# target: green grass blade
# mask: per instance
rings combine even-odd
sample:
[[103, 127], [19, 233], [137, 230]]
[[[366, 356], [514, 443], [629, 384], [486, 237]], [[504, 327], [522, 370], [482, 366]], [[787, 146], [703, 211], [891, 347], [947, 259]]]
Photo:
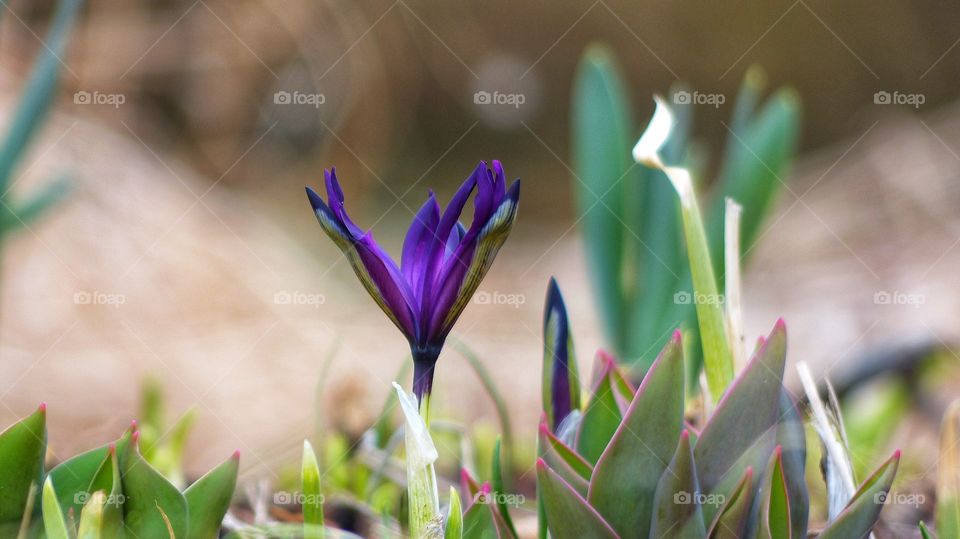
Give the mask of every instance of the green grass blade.
[[301, 489], [304, 500], [302, 505], [304, 524], [304, 539], [324, 539], [324, 520], [322, 504], [323, 499], [321, 489], [319, 468], [315, 453], [308, 440], [304, 440], [301, 474]]

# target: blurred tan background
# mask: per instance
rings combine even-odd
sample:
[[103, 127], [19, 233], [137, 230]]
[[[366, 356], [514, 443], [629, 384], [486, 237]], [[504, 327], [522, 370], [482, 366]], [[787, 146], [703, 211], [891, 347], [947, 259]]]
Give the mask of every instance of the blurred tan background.
[[[590, 298], [570, 195], [567, 109], [572, 76], [584, 46], [598, 39], [612, 45], [628, 78], [638, 127], [652, 110], [651, 95], [682, 79], [701, 92], [727, 95], [725, 106], [697, 108], [697, 136], [717, 157], [736, 90], [748, 65], [764, 67], [773, 86], [796, 86], [805, 106], [802, 154], [746, 272], [747, 335], [764, 334], [781, 314], [791, 327], [791, 360], [806, 359], [827, 372], [852, 360], [865, 348], [920, 339], [949, 346], [958, 335], [960, 224], [955, 209], [960, 201], [960, 109], [955, 103], [960, 65], [960, 5], [900, 1], [836, 3], [804, 0], [739, 4], [597, 1], [561, 3], [492, 1], [480, 3], [401, 0], [379, 2], [90, 0], [63, 65], [63, 97], [17, 176], [14, 193], [68, 171], [76, 188], [64, 205], [10, 241], [4, 254], [0, 330], [0, 424], [24, 415], [42, 400], [50, 405], [51, 449], [66, 456], [116, 434], [135, 414], [142, 376], [159, 377], [171, 398], [171, 414], [198, 405], [200, 427], [190, 442], [190, 470], [202, 470], [239, 447], [246, 477], [269, 476], [292, 457], [318, 416], [356, 431], [372, 419], [405, 355], [405, 342], [365, 293], [309, 211], [302, 186], [321, 184], [323, 167], [337, 166], [352, 217], [398, 255], [404, 229], [430, 187], [445, 201], [479, 159], [502, 159], [508, 175], [524, 179], [519, 220], [480, 293], [453, 334], [478, 350], [509, 398], [520, 435], [531, 433], [538, 414], [542, 298], [549, 275], [558, 276], [568, 300], [583, 369], [602, 342]], [[0, 89], [5, 119], [41, 42], [54, 2], [12, 0], [0, 15]], [[469, 420], [492, 421], [493, 409], [462, 357], [448, 349], [437, 368], [437, 411]], [[478, 90], [523, 94], [521, 106], [476, 104]], [[923, 96], [921, 106], [876, 104], [876, 91]], [[324, 358], [336, 346], [326, 391], [316, 406], [316, 388]], [[905, 299], [885, 303], [876, 294]]]

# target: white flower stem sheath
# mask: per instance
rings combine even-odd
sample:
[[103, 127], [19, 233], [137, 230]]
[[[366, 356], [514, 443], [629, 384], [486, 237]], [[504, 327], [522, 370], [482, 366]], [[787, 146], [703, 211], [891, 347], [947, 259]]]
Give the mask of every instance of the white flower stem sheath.
[[408, 497], [409, 501], [409, 532], [412, 539], [439, 539], [443, 537], [443, 518], [440, 512], [438, 490], [434, 464], [438, 457], [438, 453], [430, 436], [428, 427], [418, 411], [418, 401], [412, 393], [406, 393], [399, 384], [393, 382], [405, 420], [405, 441]]

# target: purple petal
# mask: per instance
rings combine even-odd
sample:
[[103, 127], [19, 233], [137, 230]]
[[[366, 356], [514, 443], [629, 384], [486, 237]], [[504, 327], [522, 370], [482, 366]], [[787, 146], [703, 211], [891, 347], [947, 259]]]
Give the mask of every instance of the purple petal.
[[354, 239], [358, 239], [364, 234], [363, 230], [354, 224], [347, 214], [344, 207], [344, 195], [336, 176], [335, 168], [332, 168], [328, 171], [324, 170], [326, 188], [328, 197], [328, 201], [330, 208], [339, 221], [343, 224], [353, 237]]
[[395, 263], [375, 242], [370, 232], [354, 243], [354, 249], [361, 264], [355, 264], [349, 252], [345, 252], [358, 277], [371, 296], [404, 334], [410, 339], [415, 339], [417, 335], [417, 325], [415, 321], [413, 296]]
[[[346, 216], [343, 206], [342, 194], [334, 176], [327, 174], [328, 193], [332, 196], [331, 205], [326, 204], [317, 193], [308, 187], [306, 191], [319, 223], [326, 233], [342, 251], [364, 287], [381, 308], [410, 341], [417, 338], [417, 327], [413, 296], [395, 263], [390, 258], [375, 242], [371, 233], [362, 233]], [[360, 233], [355, 234], [351, 227]], [[339, 214], [334, 208], [340, 208]]]
[[472, 226], [458, 248], [444, 265], [440, 274], [440, 288], [433, 301], [428, 333], [429, 339], [444, 339], [463, 310], [492, 264], [498, 251], [505, 241], [511, 229], [515, 218], [519, 200], [519, 179], [512, 186], [504, 199], [477, 234]]
[[435, 287], [439, 286], [437, 276], [444, 262], [445, 247], [448, 243], [450, 233], [459, 222], [460, 216], [469, 197], [484, 172], [485, 168], [482, 162], [464, 182], [455, 194], [446, 208], [436, 229], [435, 240], [439, 240], [434, 243], [431, 249], [426, 270], [425, 285], [421, 292], [424, 304], [420, 313], [422, 325], [429, 320], [429, 314]]
[[[410, 226], [404, 242], [401, 263], [401, 267], [404, 278], [410, 286], [415, 298], [421, 298], [429, 257], [430, 249], [434, 241], [436, 230], [440, 217], [439, 206], [432, 192], [431, 192], [427, 200], [415, 216]], [[415, 306], [419, 309], [420, 305]]]

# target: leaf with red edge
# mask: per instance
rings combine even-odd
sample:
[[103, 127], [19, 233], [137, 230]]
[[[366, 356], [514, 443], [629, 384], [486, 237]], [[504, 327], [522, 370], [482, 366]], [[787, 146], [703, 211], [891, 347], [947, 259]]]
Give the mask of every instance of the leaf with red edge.
[[[711, 526], [709, 537], [713, 539], [742, 539], [749, 528], [754, 491], [753, 486], [753, 468], [747, 468], [737, 487], [729, 497], [723, 500], [716, 501], [724, 504]], [[709, 495], [705, 498], [707, 504], [711, 501]]]
[[702, 511], [699, 503], [700, 493], [692, 451], [690, 433], [684, 429], [676, 451], [667, 469], [663, 474], [657, 486], [654, 505], [655, 509], [652, 522], [650, 536], [656, 538], [670, 537], [676, 539], [701, 539], [707, 536]]
[[[577, 437], [577, 452], [593, 465], [603, 452], [620, 423], [622, 418], [622, 413], [613, 388], [613, 381], [610, 371], [616, 368], [612, 363], [605, 363], [602, 367], [600, 378], [596, 386], [583, 414]], [[598, 357], [598, 362], [603, 360]]]
[[590, 506], [591, 505], [541, 459], [537, 460], [537, 476], [540, 495], [542, 499], [548, 528], [553, 539], [618, 539], [619, 537], [610, 525]]
[[723, 397], [702, 431], [694, 451], [694, 456], [702, 489], [706, 493], [714, 493], [723, 481], [731, 475], [738, 478], [748, 466], [759, 472], [764, 469], [774, 445], [779, 411], [779, 406], [786, 355], [786, 329], [782, 319], [778, 321], [770, 335]]
[[784, 472], [782, 447], [778, 446], [773, 455], [766, 487], [763, 491], [766, 495], [762, 502], [760, 517], [760, 537], [766, 539], [792, 539], [790, 506], [787, 482]]
[[657, 485], [675, 451], [683, 426], [685, 380], [681, 336], [678, 330], [648, 372], [610, 442], [597, 462], [591, 480], [588, 498], [591, 504], [621, 535], [646, 537], [649, 533]]
[[872, 530], [879, 516], [897, 471], [900, 457], [899, 449], [869, 477], [865, 480], [842, 512], [824, 529], [817, 539], [846, 539], [863, 537]]

